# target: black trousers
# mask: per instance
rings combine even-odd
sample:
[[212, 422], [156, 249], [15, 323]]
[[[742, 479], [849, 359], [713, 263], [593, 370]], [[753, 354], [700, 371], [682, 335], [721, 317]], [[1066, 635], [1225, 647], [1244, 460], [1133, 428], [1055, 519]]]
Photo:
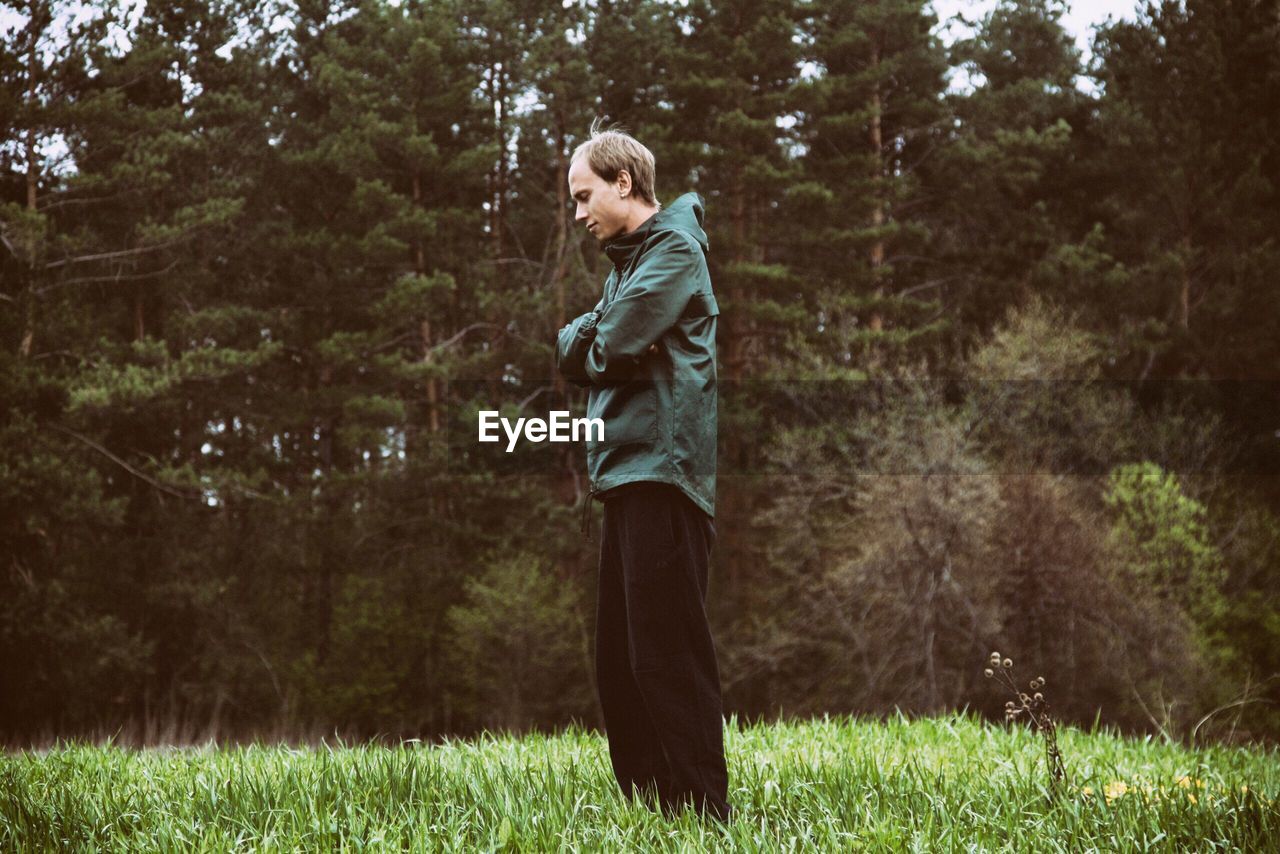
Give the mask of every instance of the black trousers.
[[722, 821], [730, 820], [719, 671], [705, 607], [709, 557], [716, 536], [712, 520], [676, 487], [654, 481], [626, 485], [606, 493], [600, 553], [596, 637], [596, 678], [614, 774], [624, 794], [653, 806], [655, 797], [663, 811], [671, 816], [685, 804]]

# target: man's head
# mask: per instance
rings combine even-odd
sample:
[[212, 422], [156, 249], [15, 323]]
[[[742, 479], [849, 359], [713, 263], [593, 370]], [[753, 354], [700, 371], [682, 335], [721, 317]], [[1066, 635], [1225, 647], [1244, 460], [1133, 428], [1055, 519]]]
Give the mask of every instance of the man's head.
[[650, 150], [620, 129], [598, 130], [598, 119], [592, 123], [590, 138], [575, 149], [568, 174], [569, 190], [576, 204], [575, 220], [585, 224], [598, 241], [603, 242], [635, 229], [660, 208], [655, 192], [655, 160]]

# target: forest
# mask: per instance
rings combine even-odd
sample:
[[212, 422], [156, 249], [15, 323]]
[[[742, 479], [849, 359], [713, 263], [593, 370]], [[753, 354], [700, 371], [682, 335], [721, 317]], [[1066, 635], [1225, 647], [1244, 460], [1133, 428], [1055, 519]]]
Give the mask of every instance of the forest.
[[742, 720], [974, 710], [998, 720], [1004, 698], [981, 672], [993, 648], [1037, 674], [1059, 719], [1187, 740], [1276, 740], [1280, 735], [1280, 18], [1277, 0], [1163, 0], [1109, 21], [1082, 51], [1063, 25], [1061, 0], [1004, 0], [943, 36], [933, 6], [919, 0], [569, 0], [26, 2], [0, 4], [0, 744], [96, 732], [199, 738], [418, 737], [600, 725], [591, 662], [599, 539], [579, 529], [588, 487], [583, 443], [477, 444], [479, 410], [512, 418], [586, 412], [586, 393], [556, 376], [556, 331], [597, 302], [610, 262], [575, 217], [565, 174], [595, 118], [617, 123], [655, 152], [660, 202], [694, 190], [705, 200], [711, 276], [720, 306], [717, 536], [709, 600], [727, 711]]

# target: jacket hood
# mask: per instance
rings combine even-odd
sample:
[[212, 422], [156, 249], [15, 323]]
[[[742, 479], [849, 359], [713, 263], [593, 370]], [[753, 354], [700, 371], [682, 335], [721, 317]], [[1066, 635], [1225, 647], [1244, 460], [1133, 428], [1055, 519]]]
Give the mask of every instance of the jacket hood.
[[634, 254], [650, 235], [664, 231], [682, 231], [698, 243], [705, 254], [709, 251], [708, 237], [702, 226], [704, 219], [704, 199], [698, 192], [686, 192], [669, 205], [665, 206], [634, 230], [604, 242], [602, 247], [619, 272], [628, 264]]

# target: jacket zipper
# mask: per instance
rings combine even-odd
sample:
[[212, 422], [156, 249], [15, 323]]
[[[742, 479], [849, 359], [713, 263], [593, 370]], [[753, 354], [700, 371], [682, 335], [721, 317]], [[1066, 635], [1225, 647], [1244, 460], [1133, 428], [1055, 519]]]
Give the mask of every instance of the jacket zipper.
[[606, 289], [607, 302], [601, 307], [601, 314], [611, 301], [629, 274], [633, 273], [639, 262], [640, 253], [652, 230], [654, 224], [652, 217], [640, 241], [635, 250], [621, 270], [614, 268], [618, 275], [611, 293]]
[[[612, 292], [612, 296], [616, 296], [617, 290], [621, 288], [624, 278], [638, 266], [639, 257], [641, 249], [651, 233], [656, 215], [651, 219], [639, 244], [622, 271], [618, 275]], [[584, 501], [580, 528], [587, 542], [591, 542], [590, 527], [590, 510], [594, 496], [598, 491], [593, 483]], [[601, 308], [601, 314], [612, 301], [611, 294], [606, 286], [606, 301]]]

